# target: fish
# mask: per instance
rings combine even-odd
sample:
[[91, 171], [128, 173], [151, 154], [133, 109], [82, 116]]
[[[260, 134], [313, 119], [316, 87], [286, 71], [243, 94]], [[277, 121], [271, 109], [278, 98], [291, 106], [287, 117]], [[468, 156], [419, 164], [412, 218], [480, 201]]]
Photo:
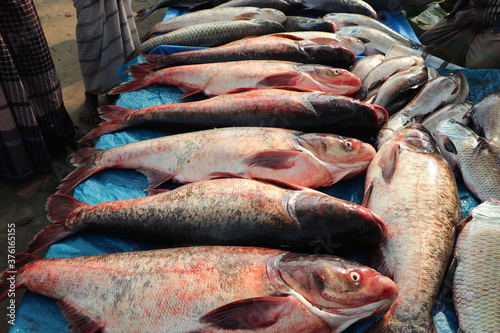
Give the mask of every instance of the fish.
[[283, 24], [285, 31], [291, 31], [289, 32], [300, 31], [321, 31], [330, 32], [334, 33], [336, 31], [336, 27], [334, 23], [325, 21], [321, 19], [302, 16], [286, 16], [286, 20]]
[[30, 244], [27, 253], [34, 253], [56, 242], [86, 229], [143, 238], [163, 246], [212, 245], [256, 246], [312, 253], [319, 253], [324, 240], [336, 246], [330, 250], [371, 248], [385, 238], [385, 223], [367, 209], [354, 203], [336, 198], [314, 190], [271, 181], [233, 178], [225, 178], [191, 183], [172, 190], [158, 190], [151, 196], [106, 202], [90, 205], [66, 195], [52, 195], [47, 202], [48, 218], [52, 223], [36, 235]]
[[355, 57], [352, 51], [340, 45], [323, 44], [314, 42], [309, 40], [295, 40], [281, 37], [259, 36], [254, 37], [249, 37], [216, 47], [179, 52], [167, 55], [155, 54], [146, 54], [142, 56], [148, 61], [131, 66], [151, 70], [157, 70], [162, 68], [182, 65], [246, 60], [277, 60], [326, 65], [338, 68], [348, 69], [355, 62]]
[[461, 204], [453, 172], [440, 154], [433, 136], [420, 124], [411, 123], [405, 127], [381, 146], [366, 172], [365, 193], [362, 205], [372, 210], [386, 222], [388, 229], [388, 235], [367, 262], [369, 266], [374, 268], [395, 281], [399, 288], [399, 295], [386, 314], [365, 332], [436, 332], [433, 322], [433, 307], [452, 255], [455, 237], [455, 229], [461, 217]]
[[333, 22], [338, 28], [350, 26], [360, 26], [372, 28], [376, 29], [388, 35], [404, 45], [409, 47], [413, 49], [422, 50], [424, 49], [424, 46], [397, 32], [381, 22], [371, 17], [364, 15], [353, 13], [346, 13], [339, 12], [335, 13], [330, 13], [322, 17], [323, 20]]
[[482, 202], [492, 199], [500, 199], [500, 158], [496, 156], [487, 140], [479, 136], [466, 126], [451, 119], [446, 119], [437, 126], [435, 133], [436, 139], [443, 155], [451, 166], [459, 169], [466, 187]]
[[350, 69], [351, 72], [359, 77], [362, 82], [366, 76], [369, 72], [383, 61], [385, 56], [381, 54], [375, 54], [377, 55], [372, 55], [364, 57], [356, 61], [352, 67]]
[[388, 121], [378, 133], [375, 146], [379, 147], [407, 124], [414, 122], [420, 122], [428, 115], [437, 109], [447, 104], [455, 102], [460, 91], [460, 79], [450, 73], [433, 79], [425, 83], [414, 98], [402, 109], [390, 117]]
[[45, 259], [25, 254], [16, 255], [16, 273], [3, 272], [0, 287], [0, 300], [7, 298], [12, 277], [16, 289], [26, 288], [33, 292], [53, 299], [62, 311], [72, 330], [91, 332], [167, 332], [172, 333], [195, 332], [261, 332], [272, 333], [291, 331], [317, 333], [340, 332], [356, 321], [375, 315], [386, 310], [397, 295], [398, 288], [390, 279], [370, 268], [336, 256], [299, 254], [278, 250], [249, 247], [198, 246], [78, 257]]
[[394, 102], [399, 98], [397, 97], [410, 93], [409, 101], [405, 99], [406, 102], [404, 106], [412, 99], [423, 85], [427, 83], [428, 75], [426, 66], [421, 65], [419, 66], [413, 66], [400, 72], [396, 73], [387, 79], [381, 86], [377, 92], [375, 99], [371, 102], [374, 104], [385, 108], [391, 116], [402, 109], [402, 107], [398, 108], [394, 108]]
[[251, 19], [264, 20], [270, 20], [280, 23], [284, 23], [287, 18], [284, 13], [275, 9], [268, 8], [248, 7], [230, 7], [228, 8], [214, 8], [197, 11], [174, 17], [157, 23], [141, 40], [143, 42], [147, 40], [155, 34], [162, 34], [166, 33], [195, 24], [215, 22], [218, 21], [245, 20]]
[[368, 96], [368, 92], [372, 89], [378, 84], [387, 80], [388, 78], [396, 73], [411, 67], [423, 65], [424, 61], [422, 57], [418, 56], [402, 56], [383, 61], [377, 66], [370, 71], [365, 77], [362, 82], [362, 86], [357, 95], [360, 100], [364, 100]]
[[335, 33], [320, 31], [297, 31], [293, 32], [289, 32], [277, 33], [269, 34], [269, 36], [280, 37], [294, 39], [298, 40], [302, 40], [306, 39], [318, 43], [325, 44], [329, 43], [333, 45], [339, 45], [344, 47], [352, 51], [356, 55], [360, 55], [364, 53], [365, 49], [365, 44], [360, 40], [356, 38], [348, 36], [341, 36]]
[[471, 120], [468, 114], [469, 110], [472, 108], [473, 104], [469, 102], [455, 102], [447, 105], [439, 109], [432, 113], [423, 120], [422, 123], [431, 133], [434, 133], [436, 129], [440, 122], [446, 119], [453, 119], [467, 126], [470, 124]]
[[371, 28], [362, 26], [346, 26], [337, 29], [336, 34], [343, 36], [347, 36], [354, 37], [359, 39], [365, 43], [365, 51], [362, 55], [382, 54], [386, 54], [391, 46], [395, 44], [401, 45], [401, 43], [392, 37], [376, 29]]
[[365, 103], [355, 99], [328, 93], [312, 92], [301, 92], [276, 89], [263, 89], [252, 91], [218, 96], [201, 101], [154, 106], [137, 110], [125, 108], [113, 105], [99, 107], [101, 118], [109, 121], [102, 122], [81, 140], [87, 140], [98, 136], [138, 125], [160, 126], [164, 128], [170, 124], [175, 128], [184, 125], [188, 128], [205, 129], [217, 127], [240, 126], [252, 126], [275, 127], [295, 129], [306, 131], [319, 131], [361, 138], [376, 134], [378, 130], [388, 119], [388, 114], [383, 108]]
[[289, 13], [300, 9], [304, 6], [302, 4], [303, 0], [231, 0], [229, 1], [223, 0], [221, 4], [218, 4], [215, 8], [233, 7], [252, 6], [263, 8], [272, 8], [277, 9], [285, 13]]
[[304, 133], [286, 129], [255, 127], [231, 127], [184, 133], [131, 143], [109, 149], [81, 148], [70, 155], [70, 162], [78, 166], [62, 182], [56, 194], [65, 194], [81, 182], [99, 171], [111, 168], [132, 169], [144, 174], [149, 182], [146, 191], [154, 188], [168, 180], [180, 183], [186, 183], [211, 179], [222, 173], [238, 174], [248, 177], [266, 178], [291, 184], [313, 188], [332, 185], [338, 181], [363, 173], [376, 152], [371, 145], [357, 139], [341, 137], [337, 135], [320, 133]]
[[135, 23], [138, 24], [140, 23], [155, 11], [161, 8], [169, 7], [172, 0], [160, 0], [159, 2], [147, 8], [140, 9], [136, 14], [135, 19]]
[[462, 332], [495, 332], [500, 326], [500, 309], [498, 301], [500, 294], [499, 284], [500, 270], [500, 201], [491, 199], [477, 206], [462, 222], [462, 227], [457, 239], [454, 256], [453, 295], [454, 306], [457, 311], [459, 326]]
[[203, 92], [206, 96], [212, 96], [258, 89], [275, 88], [292, 89], [302, 91], [319, 91], [336, 93], [348, 96], [354, 95], [362, 85], [358, 77], [346, 70], [322, 65], [310, 64], [304, 64], [286, 61], [276, 61], [256, 60], [254, 61], [242, 61], [200, 64], [170, 67], [156, 71], [151, 71], [139, 68], [132, 68], [131, 73], [135, 80], [125, 82], [111, 90], [108, 94], [117, 94], [137, 90], [155, 84], [174, 86], [181, 90], [184, 94], [182, 98]]
[[377, 13], [370, 4], [364, 1], [360, 0], [302, 0], [302, 3], [305, 9], [306, 10], [325, 13], [339, 12], [340, 13], [355, 13], [376, 19], [377, 17]]
[[218, 46], [246, 37], [274, 33], [284, 31], [284, 28], [280, 23], [269, 20], [260, 20], [251, 19], [247, 20], [223, 21], [196, 24], [181, 28], [150, 39], [146, 41], [139, 46], [139, 52], [143, 54], [148, 52], [158, 46], [163, 45], [176, 45], [206, 47]]
[[472, 117], [472, 129], [480, 136], [488, 140], [492, 148], [500, 159], [500, 90], [494, 90], [484, 95], [483, 95], [470, 111], [469, 115]]

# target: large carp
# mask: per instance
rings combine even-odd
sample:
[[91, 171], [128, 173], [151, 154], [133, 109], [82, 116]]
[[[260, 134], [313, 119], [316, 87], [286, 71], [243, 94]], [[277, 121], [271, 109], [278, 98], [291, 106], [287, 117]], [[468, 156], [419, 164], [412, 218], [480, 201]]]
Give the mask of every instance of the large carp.
[[431, 134], [421, 124], [410, 124], [404, 128], [391, 139], [383, 144], [367, 170], [365, 190], [364, 206], [371, 209], [388, 224], [388, 236], [381, 244], [380, 248], [372, 260], [373, 267], [395, 280], [400, 290], [398, 297], [385, 316], [371, 328], [369, 332], [400, 332], [423, 333], [435, 332], [432, 316], [433, 306], [452, 254], [455, 235], [455, 228], [461, 216], [461, 206], [453, 173], [447, 163], [441, 155]]

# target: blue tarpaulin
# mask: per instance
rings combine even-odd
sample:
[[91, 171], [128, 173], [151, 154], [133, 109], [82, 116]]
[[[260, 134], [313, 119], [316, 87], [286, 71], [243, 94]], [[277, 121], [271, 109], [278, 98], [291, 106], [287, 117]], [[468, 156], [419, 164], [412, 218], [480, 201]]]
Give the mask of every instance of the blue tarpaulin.
[[[94, 204], [108, 201], [141, 197], [145, 196], [146, 178], [140, 173], [129, 170], [105, 170], [93, 176], [76, 187], [74, 197], [88, 204]], [[16, 325], [11, 328], [10, 333], [43, 333], [64, 332], [68, 330], [67, 322], [53, 300], [28, 291], [17, 309]], [[152, 245], [128, 239], [83, 232], [51, 246], [47, 253], [46, 257], [68, 257], [153, 249]], [[120, 106], [137, 109], [149, 106], [180, 102], [181, 91], [172, 87], [148, 87], [138, 91], [122, 94], [116, 104]], [[169, 133], [144, 129], [127, 129], [127, 130], [102, 136], [96, 144], [96, 148], [106, 149], [142, 140], [168, 135]], [[475, 102], [483, 95], [494, 89], [500, 88], [500, 73], [495, 70], [464, 70], [471, 87], [471, 101]], [[363, 196], [364, 175], [321, 190], [328, 194], [360, 204]], [[435, 323], [440, 333], [456, 332], [456, 318], [450, 300], [439, 300], [436, 305]], [[385, 23], [411, 38], [418, 40], [400, 12], [385, 14]], [[479, 202], [459, 183], [464, 216]], [[190, 48], [178, 47], [162, 47], [154, 52], [169, 53], [181, 51]], [[363, 332], [370, 322], [354, 324], [347, 332]], [[179, 15], [178, 11], [170, 9], [167, 15]], [[449, 70], [440, 70], [443, 74]], [[164, 186], [176, 186], [171, 183]]]

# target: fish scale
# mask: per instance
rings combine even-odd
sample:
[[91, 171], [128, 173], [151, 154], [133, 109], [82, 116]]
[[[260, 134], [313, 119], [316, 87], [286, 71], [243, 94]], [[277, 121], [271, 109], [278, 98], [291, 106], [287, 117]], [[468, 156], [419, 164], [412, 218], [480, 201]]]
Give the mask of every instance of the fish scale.
[[160, 45], [207, 46], [205, 47], [218, 46], [239, 39], [246, 37], [280, 32], [284, 31], [284, 27], [279, 23], [268, 20], [255, 20], [250, 20], [224, 21], [219, 22], [201, 23], [178, 29], [160, 36], [152, 38], [140, 45], [139, 50], [141, 53], [145, 53]]
[[459, 327], [465, 332], [496, 332], [500, 326], [500, 284], [498, 280], [500, 276], [500, 200], [490, 200], [475, 208], [466, 219], [466, 223], [458, 237], [455, 252], [456, 266], [453, 281], [453, 294], [455, 307], [457, 311], [459, 320]]

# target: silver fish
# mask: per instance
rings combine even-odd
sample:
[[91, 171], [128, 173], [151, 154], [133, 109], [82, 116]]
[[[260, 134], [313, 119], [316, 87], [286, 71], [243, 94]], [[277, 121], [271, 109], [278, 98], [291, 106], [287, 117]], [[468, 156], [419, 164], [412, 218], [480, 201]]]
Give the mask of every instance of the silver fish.
[[388, 236], [374, 255], [371, 266], [388, 276], [393, 278], [400, 290], [398, 297], [389, 310], [380, 321], [374, 324], [367, 332], [402, 332], [423, 333], [436, 332], [432, 319], [433, 307], [453, 251], [455, 228], [461, 217], [461, 205], [455, 180], [452, 171], [440, 153], [432, 136], [421, 124], [410, 124], [404, 128], [391, 139], [383, 144], [367, 170], [363, 206], [370, 208], [384, 220], [388, 227]]
[[395, 114], [391, 116], [386, 124], [379, 132], [377, 136], [376, 146], [379, 147], [401, 129], [406, 125], [412, 122], [421, 122], [423, 118], [437, 109], [449, 103], [455, 102], [460, 91], [460, 79], [454, 75], [440, 76], [427, 82], [418, 93], [405, 107]]
[[464, 225], [458, 237], [455, 250], [455, 268], [453, 282], [453, 298], [459, 321], [459, 327], [462, 332], [496, 332], [500, 326], [500, 275], [500, 200], [488, 200], [475, 208], [464, 220]]
[[337, 29], [336, 33], [341, 36], [346, 36], [355, 37], [359, 39], [365, 43], [365, 49], [364, 55], [370, 55], [379, 53], [386, 54], [390, 47], [394, 44], [402, 44], [392, 37], [376, 29], [360, 26], [347, 26]]
[[456, 103], [451, 103], [435, 111], [425, 118], [422, 123], [433, 135], [435, 131], [440, 122], [446, 119], [453, 119], [467, 126], [469, 125], [471, 119], [468, 115], [469, 110], [472, 108], [473, 104], [468, 102], [454, 102]]
[[472, 128], [476, 133], [489, 141], [496, 154], [500, 157], [500, 90], [494, 90], [483, 96], [473, 107], [470, 112], [473, 122]]
[[364, 57], [356, 61], [354, 65], [350, 69], [352, 73], [356, 75], [363, 81], [367, 74], [374, 68], [384, 60], [384, 55], [380, 54], [375, 54], [377, 55], [372, 55]]
[[465, 184], [470, 191], [479, 199], [483, 202], [490, 199], [500, 199], [500, 159], [494, 154], [488, 141], [484, 138], [480, 137], [469, 128], [451, 119], [447, 119], [440, 123], [436, 129], [436, 138], [443, 155], [451, 166], [459, 169]]

